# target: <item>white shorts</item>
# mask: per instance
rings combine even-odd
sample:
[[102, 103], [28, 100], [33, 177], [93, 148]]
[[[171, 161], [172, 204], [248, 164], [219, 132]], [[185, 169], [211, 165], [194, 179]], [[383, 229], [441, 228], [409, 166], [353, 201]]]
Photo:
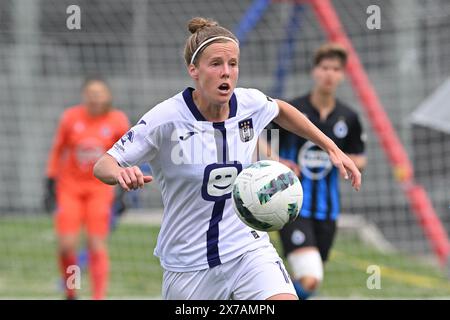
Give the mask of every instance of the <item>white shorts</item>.
[[276, 294], [287, 293], [296, 295], [295, 289], [282, 261], [273, 246], [266, 246], [246, 253], [230, 261], [213, 268], [189, 272], [174, 272], [165, 270], [163, 275], [162, 298], [170, 300], [231, 300], [264, 300]]

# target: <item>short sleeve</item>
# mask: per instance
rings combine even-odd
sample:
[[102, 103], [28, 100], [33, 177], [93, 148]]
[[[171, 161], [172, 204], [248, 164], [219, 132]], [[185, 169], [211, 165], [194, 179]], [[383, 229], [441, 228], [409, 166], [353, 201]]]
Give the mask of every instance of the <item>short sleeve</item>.
[[262, 92], [256, 89], [249, 89], [251, 94], [251, 100], [252, 98], [251, 104], [257, 106], [255, 117], [256, 122], [255, 125], [257, 131], [258, 129], [258, 133], [265, 129], [279, 113], [279, 107], [277, 102], [273, 99]]
[[349, 132], [343, 150], [345, 153], [352, 154], [363, 154], [365, 150], [365, 145], [363, 137], [363, 131], [361, 123], [358, 116], [356, 114], [352, 119]]
[[275, 100], [268, 96], [265, 96], [266, 101], [264, 106], [263, 113], [262, 121], [263, 123], [263, 127], [267, 127], [272, 121], [272, 120], [278, 116], [279, 112], [279, 108], [278, 104]]
[[122, 136], [107, 153], [114, 157], [121, 166], [125, 167], [137, 165], [147, 161], [151, 161], [157, 154], [159, 150], [159, 127], [149, 127], [153, 124], [148, 122], [143, 118], [141, 118], [136, 125], [132, 127], [129, 131]]

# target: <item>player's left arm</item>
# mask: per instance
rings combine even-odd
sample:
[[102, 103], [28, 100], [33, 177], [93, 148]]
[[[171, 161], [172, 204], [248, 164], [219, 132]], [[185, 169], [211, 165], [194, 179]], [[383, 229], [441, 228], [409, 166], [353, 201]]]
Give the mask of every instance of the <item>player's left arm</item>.
[[331, 161], [335, 167], [339, 169], [341, 175], [346, 179], [351, 178], [352, 186], [357, 190], [359, 190], [361, 185], [361, 174], [354, 162], [341, 150], [337, 146], [333, 141], [322, 132], [304, 115], [295, 107], [284, 101], [276, 99], [279, 109], [279, 114], [273, 121], [283, 128], [291, 132], [307, 139], [311, 141], [328, 153]]

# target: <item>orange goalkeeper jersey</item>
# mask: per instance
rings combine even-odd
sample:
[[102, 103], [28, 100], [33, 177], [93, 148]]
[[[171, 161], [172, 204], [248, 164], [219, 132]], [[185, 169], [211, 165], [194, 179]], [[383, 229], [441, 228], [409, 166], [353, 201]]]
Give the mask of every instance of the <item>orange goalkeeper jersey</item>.
[[125, 134], [129, 127], [129, 122], [127, 116], [122, 112], [114, 109], [103, 115], [94, 117], [89, 114], [85, 106], [81, 105], [77, 105], [67, 109], [61, 117], [57, 131], [49, 157], [47, 169], [47, 177], [58, 179], [58, 184], [71, 185], [77, 185], [81, 183], [94, 183], [99, 182], [93, 175], [93, 167], [96, 161], [121, 137]]

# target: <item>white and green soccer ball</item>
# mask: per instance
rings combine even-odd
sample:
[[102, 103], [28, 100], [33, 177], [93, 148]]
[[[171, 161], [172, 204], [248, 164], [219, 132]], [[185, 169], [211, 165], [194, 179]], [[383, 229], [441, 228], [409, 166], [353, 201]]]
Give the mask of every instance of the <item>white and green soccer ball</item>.
[[265, 160], [256, 162], [245, 169], [237, 176], [234, 183], [232, 196], [234, 209], [239, 218], [247, 225], [257, 230], [264, 231], [271, 231], [280, 230], [286, 224], [294, 220], [298, 217], [302, 205], [303, 197], [303, 190], [300, 182], [297, 176], [286, 166], [276, 161]]

